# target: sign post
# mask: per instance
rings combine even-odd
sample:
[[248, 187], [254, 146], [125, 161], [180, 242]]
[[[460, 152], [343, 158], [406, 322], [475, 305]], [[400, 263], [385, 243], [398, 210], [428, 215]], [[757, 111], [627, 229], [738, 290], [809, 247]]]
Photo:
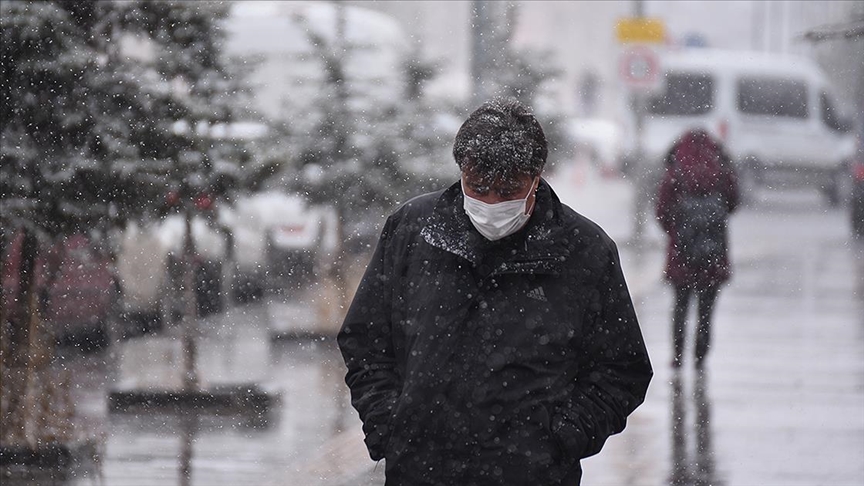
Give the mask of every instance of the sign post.
[[616, 25], [616, 37], [622, 48], [619, 58], [618, 72], [620, 80], [627, 87], [635, 122], [635, 151], [629, 172], [635, 176], [636, 187], [633, 212], [634, 217], [633, 244], [641, 244], [652, 198], [653, 187], [651, 174], [647, 173], [644, 157], [643, 140], [643, 127], [646, 108], [646, 97], [649, 92], [657, 89], [661, 84], [660, 63], [656, 46], [665, 42], [666, 38], [665, 28], [662, 21], [642, 16], [640, 1], [636, 16], [620, 19]]

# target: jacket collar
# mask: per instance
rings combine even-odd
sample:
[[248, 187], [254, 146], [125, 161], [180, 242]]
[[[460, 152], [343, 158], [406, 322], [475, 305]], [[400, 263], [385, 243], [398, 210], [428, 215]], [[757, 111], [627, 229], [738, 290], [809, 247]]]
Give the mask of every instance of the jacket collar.
[[421, 235], [428, 244], [461, 257], [477, 266], [486, 254], [502, 248], [512, 249], [510, 256], [497, 265], [493, 273], [558, 273], [558, 266], [569, 253], [562, 242], [561, 203], [557, 196], [545, 180], [541, 179], [536, 195], [535, 208], [526, 226], [514, 234], [495, 242], [488, 241], [474, 228], [463, 208], [463, 197], [460, 183], [456, 182], [444, 191], [438, 199], [432, 214], [421, 231]]

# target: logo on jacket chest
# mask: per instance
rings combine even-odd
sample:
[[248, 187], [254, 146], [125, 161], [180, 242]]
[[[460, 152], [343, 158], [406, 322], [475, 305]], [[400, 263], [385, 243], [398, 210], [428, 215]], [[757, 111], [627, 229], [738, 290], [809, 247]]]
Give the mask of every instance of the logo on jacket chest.
[[532, 289], [527, 292], [526, 296], [532, 299], [543, 302], [548, 302], [545, 292], [542, 286], [537, 287]]

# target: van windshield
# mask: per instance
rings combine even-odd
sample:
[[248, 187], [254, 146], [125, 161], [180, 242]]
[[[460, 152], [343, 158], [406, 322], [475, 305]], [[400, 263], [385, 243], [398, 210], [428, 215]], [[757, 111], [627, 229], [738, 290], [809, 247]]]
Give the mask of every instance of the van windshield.
[[737, 103], [739, 111], [746, 114], [798, 118], [806, 118], [808, 114], [807, 95], [807, 88], [804, 81], [778, 78], [752, 77], [743, 77], [738, 82], [738, 90]]
[[662, 94], [649, 99], [647, 109], [650, 114], [669, 116], [692, 116], [708, 113], [712, 109], [714, 102], [714, 83], [712, 78], [709, 74], [675, 73], [670, 72], [665, 75], [665, 89]]

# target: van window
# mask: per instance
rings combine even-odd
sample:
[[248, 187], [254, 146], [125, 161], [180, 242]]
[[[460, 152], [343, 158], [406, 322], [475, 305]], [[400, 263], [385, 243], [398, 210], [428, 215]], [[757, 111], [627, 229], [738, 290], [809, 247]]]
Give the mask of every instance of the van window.
[[820, 93], [821, 115], [823, 123], [833, 130], [840, 132], [847, 132], [851, 130], [852, 123], [840, 113], [830, 97], [824, 92]]
[[805, 81], [776, 78], [751, 77], [743, 77], [738, 82], [738, 107], [739, 111], [746, 114], [798, 118], [807, 118], [808, 114], [807, 93], [807, 87]]
[[655, 115], [678, 116], [690, 116], [708, 113], [713, 108], [714, 100], [714, 81], [709, 74], [671, 73], [665, 75], [665, 92], [661, 95], [649, 99], [647, 106], [648, 112]]

